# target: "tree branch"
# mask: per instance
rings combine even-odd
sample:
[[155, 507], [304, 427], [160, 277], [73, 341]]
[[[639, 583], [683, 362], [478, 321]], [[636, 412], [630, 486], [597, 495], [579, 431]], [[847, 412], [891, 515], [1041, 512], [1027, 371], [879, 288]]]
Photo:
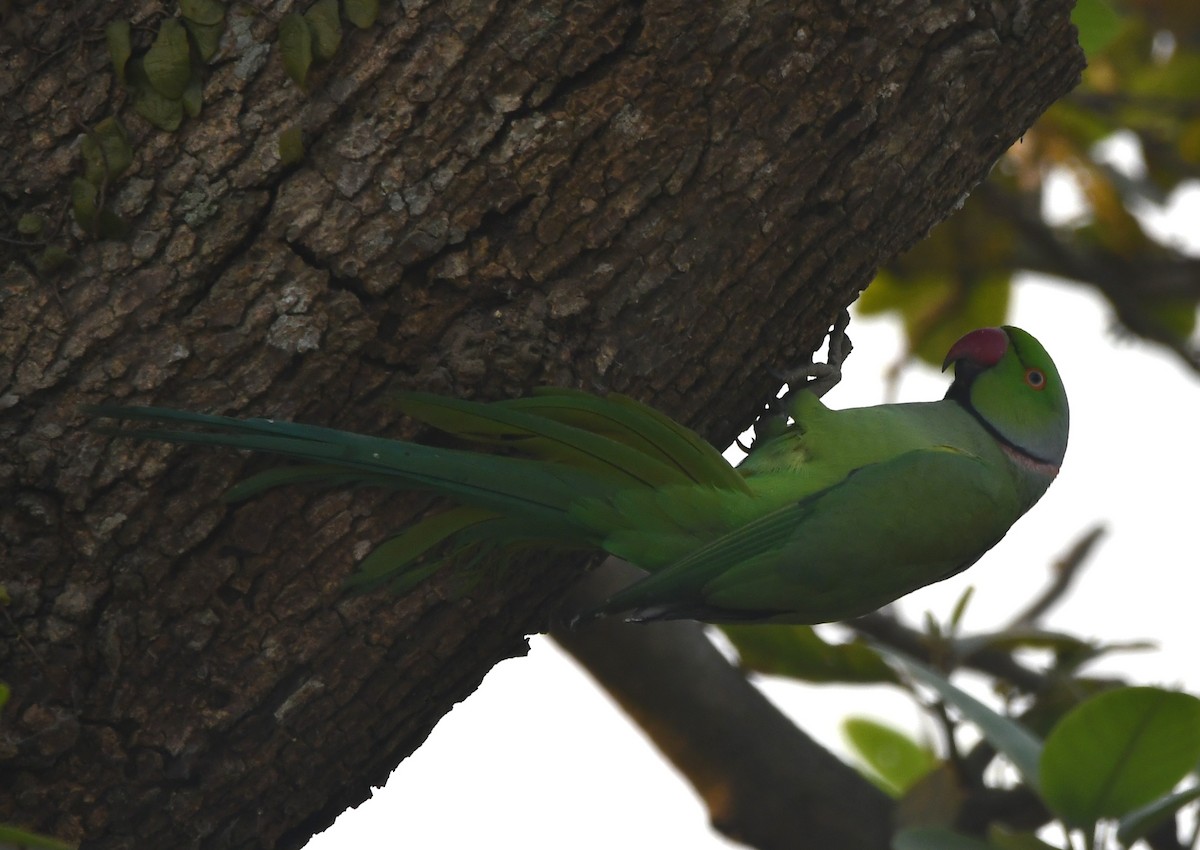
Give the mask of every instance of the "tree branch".
[[1050, 584], [1022, 611], [1012, 618], [1010, 628], [1034, 625], [1055, 605], [1061, 600], [1073, 584], [1081, 568], [1106, 532], [1105, 526], [1097, 524], [1082, 536], [1069, 550], [1052, 564], [1053, 578]]
[[[884, 794], [806, 735], [764, 697], [706, 638], [702, 626], [690, 620], [636, 625], [610, 620], [594, 621], [576, 630], [554, 627], [549, 634], [605, 688], [685, 776], [706, 803], [714, 827], [727, 836], [763, 850], [827, 850], [882, 850], [888, 847], [893, 804]], [[562, 610], [575, 611], [592, 607], [643, 573], [611, 557], [573, 589]]]
[[[873, 613], [845, 623], [855, 631], [922, 661], [935, 662], [935, 655], [925, 634], [907, 626], [888, 614]], [[970, 668], [1008, 682], [1029, 693], [1037, 693], [1049, 684], [1047, 677], [1041, 673], [1019, 663], [1006, 653], [999, 650], [981, 649], [955, 660], [958, 666]]]
[[1153, 298], [1195, 298], [1198, 293], [1200, 262], [1164, 248], [1162, 257], [1152, 264], [1141, 260], [1135, 269], [1124, 258], [1097, 245], [1089, 247], [1086, 251], [1075, 248], [1050, 226], [1017, 199], [989, 183], [981, 185], [980, 190], [989, 196], [989, 203], [1002, 210], [1021, 236], [1023, 253], [1018, 259], [1021, 268], [1071, 280], [1085, 282], [1099, 290], [1108, 300], [1125, 326], [1139, 335], [1156, 341], [1174, 351], [1192, 370], [1200, 372], [1200, 352], [1173, 333], [1151, 309]]

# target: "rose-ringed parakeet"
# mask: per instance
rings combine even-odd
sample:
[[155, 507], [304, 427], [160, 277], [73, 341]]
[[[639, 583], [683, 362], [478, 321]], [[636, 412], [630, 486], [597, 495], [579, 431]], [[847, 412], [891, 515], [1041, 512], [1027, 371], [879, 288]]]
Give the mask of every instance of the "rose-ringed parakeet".
[[613, 596], [595, 613], [622, 614], [638, 620], [687, 617], [718, 623], [754, 622], [818, 623], [849, 618], [872, 611], [919, 587], [947, 578], [976, 562], [1040, 498], [1058, 472], [1068, 440], [1068, 401], [1054, 364], [1037, 340], [1018, 328], [974, 330], [952, 346], [944, 365], [955, 365], [954, 381], [943, 401], [831, 410], [813, 392], [795, 392], [786, 406], [792, 424], [761, 440], [736, 469], [699, 436], [652, 409], [615, 393], [603, 398], [574, 390], [545, 389], [528, 398], [479, 403], [419, 393], [401, 394], [397, 403], [409, 415], [467, 442], [506, 450], [502, 456], [471, 448], [442, 448], [287, 422], [236, 419], [158, 408], [100, 407], [90, 412], [116, 419], [152, 421], [170, 426], [127, 432], [143, 438], [222, 445], [265, 452], [307, 462], [268, 470], [239, 484], [228, 496], [233, 500], [289, 483], [357, 484], [435, 491], [455, 503], [384, 542], [363, 562], [358, 581], [408, 586], [446, 562], [505, 557], [522, 548], [602, 550], [646, 569], [651, 575]]

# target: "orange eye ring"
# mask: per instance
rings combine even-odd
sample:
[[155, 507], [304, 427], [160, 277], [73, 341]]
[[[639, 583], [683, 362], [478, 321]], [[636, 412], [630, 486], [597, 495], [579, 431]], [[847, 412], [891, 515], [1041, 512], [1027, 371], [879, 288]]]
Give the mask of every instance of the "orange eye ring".
[[1026, 370], [1025, 375], [1025, 381], [1028, 386], [1037, 391], [1045, 390], [1046, 384], [1046, 378], [1044, 373], [1039, 369], [1031, 367]]

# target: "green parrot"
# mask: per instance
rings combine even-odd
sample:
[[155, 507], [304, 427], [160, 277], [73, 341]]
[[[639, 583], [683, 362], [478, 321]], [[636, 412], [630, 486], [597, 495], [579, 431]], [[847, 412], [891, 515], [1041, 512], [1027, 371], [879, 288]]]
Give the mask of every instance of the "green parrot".
[[109, 418], [167, 423], [162, 427], [118, 433], [169, 441], [213, 444], [272, 453], [307, 463], [270, 469], [237, 485], [226, 498], [237, 500], [275, 486], [294, 483], [355, 484], [433, 491], [456, 503], [381, 544], [360, 566], [358, 584], [409, 587], [447, 561], [464, 562], [531, 549], [602, 550], [646, 569], [651, 574], [611, 597], [594, 614], [622, 614], [633, 620], [692, 618], [715, 623], [768, 622], [810, 624], [851, 618], [877, 609], [914, 590], [955, 574], [977, 561], [1041, 497], [1057, 474], [1068, 442], [1068, 403], [1057, 370], [1039, 341], [1016, 327], [976, 329], [951, 347], [943, 368], [955, 365], [955, 377], [943, 401], [832, 410], [810, 391], [794, 392], [785, 405], [790, 423], [761, 438], [736, 469], [699, 436], [656, 411], [616, 393], [603, 397], [555, 387], [522, 399], [479, 403], [420, 393], [402, 393], [397, 403], [408, 415], [464, 441], [505, 450], [505, 454], [418, 444], [263, 418], [244, 420], [158, 408], [100, 406], [89, 411]]

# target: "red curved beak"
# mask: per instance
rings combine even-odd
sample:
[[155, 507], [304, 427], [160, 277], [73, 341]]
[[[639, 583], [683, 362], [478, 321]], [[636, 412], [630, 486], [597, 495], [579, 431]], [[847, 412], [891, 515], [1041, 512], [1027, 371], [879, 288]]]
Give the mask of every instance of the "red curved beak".
[[962, 360], [968, 360], [983, 368], [995, 365], [1003, 356], [1009, 346], [1009, 338], [1002, 328], [983, 328], [971, 332], [962, 337], [952, 346], [943, 363], [942, 372], [952, 364]]

